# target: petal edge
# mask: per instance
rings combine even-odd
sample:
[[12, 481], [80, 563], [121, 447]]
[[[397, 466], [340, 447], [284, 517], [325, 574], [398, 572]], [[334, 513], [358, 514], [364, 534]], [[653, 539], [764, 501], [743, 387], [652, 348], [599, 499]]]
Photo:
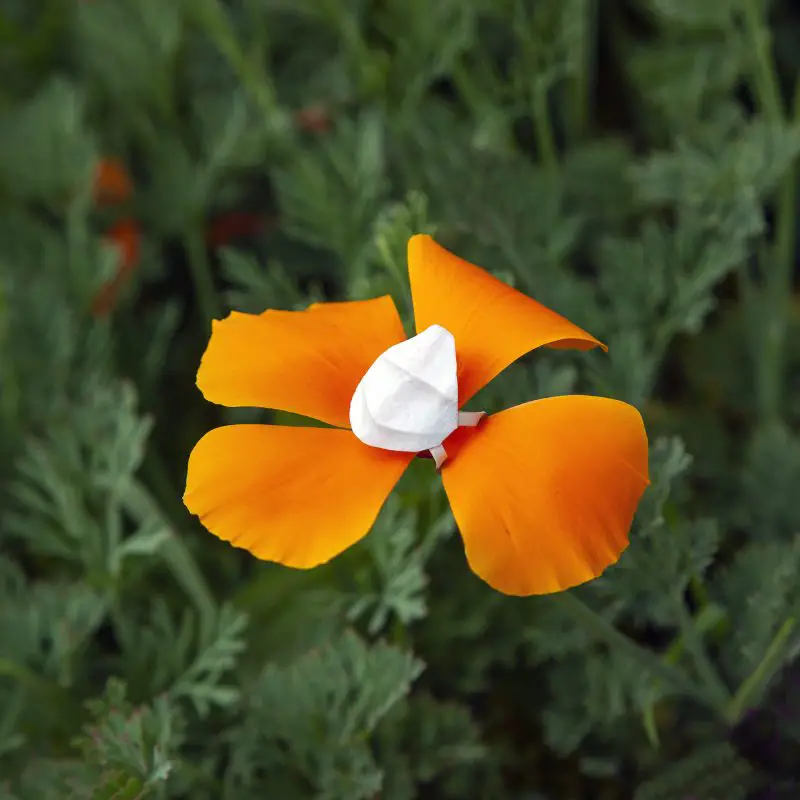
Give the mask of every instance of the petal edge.
[[442, 247], [427, 235], [419, 234], [411, 237], [408, 244], [408, 263], [417, 333], [437, 322], [454, 335], [459, 359], [459, 402], [462, 406], [478, 391], [518, 358], [541, 346], [586, 350], [605, 346], [591, 335], [555, 312], [499, 280], [483, 269], [464, 260]]
[[212, 429], [197, 443], [189, 458], [184, 504], [214, 536], [249, 551], [258, 558], [297, 568], [309, 568], [325, 563], [367, 535], [386, 499], [412, 459], [414, 454], [391, 453], [363, 445], [347, 430], [245, 424]]
[[640, 499], [648, 484], [648, 440], [639, 412], [628, 404], [605, 398], [575, 395], [533, 401], [490, 416], [476, 430], [460, 429], [445, 443], [451, 456], [442, 469], [444, 486], [464, 542], [467, 559], [473, 572], [504, 594], [523, 596], [558, 592], [592, 580], [617, 561], [628, 544], [628, 533]]
[[222, 405], [262, 407], [295, 413], [341, 427], [349, 427], [349, 405], [357, 384], [372, 363], [384, 350], [406, 338], [392, 298], [388, 295], [370, 300], [315, 305], [304, 311], [269, 310], [257, 315], [232, 312], [226, 319], [212, 323], [212, 333], [197, 374], [197, 384], [206, 399]]

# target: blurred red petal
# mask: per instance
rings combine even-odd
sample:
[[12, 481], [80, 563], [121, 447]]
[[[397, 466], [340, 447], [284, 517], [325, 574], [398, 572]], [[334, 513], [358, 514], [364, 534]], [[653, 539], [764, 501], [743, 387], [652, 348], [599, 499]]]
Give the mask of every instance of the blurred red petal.
[[111, 312], [116, 304], [119, 293], [139, 262], [141, 245], [141, 234], [139, 224], [133, 219], [123, 219], [108, 229], [104, 235], [105, 240], [116, 247], [120, 254], [120, 262], [117, 274], [101, 288], [95, 297], [92, 304], [92, 315], [99, 317], [106, 316]]
[[295, 112], [295, 124], [302, 130], [315, 133], [325, 133], [332, 129], [332, 121], [327, 109], [322, 106], [310, 106]]
[[263, 215], [244, 212], [232, 212], [218, 216], [211, 221], [206, 231], [205, 237], [207, 246], [211, 248], [216, 248], [224, 246], [237, 239], [256, 235], [264, 230], [267, 226], [267, 221]]
[[131, 180], [125, 167], [119, 160], [111, 158], [104, 158], [98, 162], [95, 172], [93, 194], [95, 201], [98, 205], [111, 205], [123, 202], [131, 196], [133, 189]]

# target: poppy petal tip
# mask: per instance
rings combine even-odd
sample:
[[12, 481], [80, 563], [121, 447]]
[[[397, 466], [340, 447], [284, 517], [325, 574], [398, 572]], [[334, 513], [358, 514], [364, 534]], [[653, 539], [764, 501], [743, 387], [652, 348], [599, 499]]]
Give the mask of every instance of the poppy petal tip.
[[433, 239], [429, 234], [423, 233], [415, 233], [410, 236], [407, 245], [407, 250], [409, 259], [420, 256], [423, 249], [435, 243]]

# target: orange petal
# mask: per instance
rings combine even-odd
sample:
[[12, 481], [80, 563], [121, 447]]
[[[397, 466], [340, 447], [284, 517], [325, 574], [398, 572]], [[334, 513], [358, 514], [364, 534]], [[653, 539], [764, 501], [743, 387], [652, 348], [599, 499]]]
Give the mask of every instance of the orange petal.
[[303, 311], [268, 310], [259, 316], [234, 312], [224, 320], [213, 322], [211, 338], [198, 372], [197, 383], [207, 400], [223, 405], [263, 407], [296, 413], [338, 426], [349, 427], [349, 403], [360, 379], [382, 351], [406, 338], [392, 298], [385, 296], [373, 300], [320, 304]]
[[467, 559], [473, 571], [497, 590], [510, 595], [545, 594], [564, 590], [595, 578], [619, 558], [628, 543], [628, 532], [641, 496], [648, 484], [648, 443], [641, 416], [633, 406], [612, 399], [584, 396], [564, 396], [525, 403], [486, 418], [477, 429], [461, 428], [444, 443], [449, 456], [442, 470], [445, 489], [464, 541]]
[[367, 534], [385, 500], [412, 459], [413, 454], [392, 453], [363, 445], [350, 431], [320, 428], [289, 427], [245, 424], [213, 429], [200, 440], [190, 455], [184, 503], [215, 536], [247, 550], [259, 558], [298, 568], [309, 568], [327, 562]]
[[487, 272], [447, 251], [427, 235], [415, 235], [408, 242], [408, 261], [417, 333], [436, 323], [440, 324], [454, 335], [459, 363], [459, 401], [462, 405], [505, 368], [527, 352], [544, 345], [575, 348], [584, 350], [603, 345], [596, 339], [561, 316], [494, 277]]

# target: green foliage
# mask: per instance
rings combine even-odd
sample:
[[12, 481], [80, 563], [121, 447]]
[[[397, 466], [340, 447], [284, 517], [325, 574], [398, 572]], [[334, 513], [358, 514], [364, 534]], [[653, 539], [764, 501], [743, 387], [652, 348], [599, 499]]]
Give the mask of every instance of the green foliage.
[[797, 586], [796, 576], [800, 558], [800, 541], [796, 540], [787, 543], [769, 542], [754, 542], [743, 548], [720, 577], [716, 588], [729, 611], [732, 631], [725, 645], [726, 665], [733, 676], [743, 679], [761, 664], [780, 629], [788, 621], [797, 620], [800, 613], [800, 593]]
[[663, 774], [639, 787], [635, 795], [635, 800], [667, 800], [688, 795], [702, 800], [745, 799], [752, 784], [752, 772], [745, 761], [737, 756], [728, 744], [709, 746], [702, 750], [685, 757], [669, 767]]
[[[358, 593], [349, 611], [348, 617], [354, 621], [364, 617], [367, 621], [367, 630], [373, 635], [385, 628], [390, 619], [406, 625], [425, 617], [427, 613], [425, 593], [427, 577], [424, 571], [425, 549], [416, 542], [416, 532], [419, 528], [419, 515], [413, 510], [401, 510], [393, 498], [388, 501], [379, 521], [366, 542], [370, 555], [370, 562], [365, 568], [354, 573], [353, 579], [358, 589]], [[438, 530], [432, 526], [430, 535], [436, 537]]]
[[38, 763], [22, 772], [19, 799], [53, 796], [99, 800], [132, 800], [139, 798], [164, 796], [164, 787], [175, 765], [170, 753], [181, 741], [180, 714], [162, 698], [156, 698], [151, 706], [134, 708], [126, 701], [124, 684], [112, 678], [102, 696], [88, 703], [90, 718], [74, 742], [77, 758], [73, 760], [51, 760]]
[[288, 667], [267, 666], [251, 689], [246, 717], [232, 744], [233, 756], [227, 782], [232, 797], [285, 796], [310, 791], [310, 796], [321, 798], [353, 797], [360, 800], [371, 797], [381, 789], [383, 776], [370, 751], [369, 738], [389, 709], [408, 692], [410, 684], [418, 675], [422, 665], [410, 655], [390, 646], [377, 644], [370, 648], [353, 633], [348, 632], [318, 651], [312, 651]]
[[740, 523], [753, 530], [755, 537], [768, 541], [792, 539], [800, 529], [800, 514], [796, 505], [785, 502], [800, 480], [800, 441], [792, 431], [780, 425], [759, 430], [750, 442], [746, 458], [746, 465], [742, 475], [741, 488]]
[[[800, 640], [800, 516], [795, 498], [800, 472], [796, 161], [800, 151], [800, 107], [793, 42], [800, 33], [792, 5], [782, 0], [563, 0], [319, 1], [0, 0], [0, 615], [0, 799], [5, 800], [262, 800], [412, 800], [416, 798], [730, 800], [796, 780], [761, 759], [751, 711], [774, 705], [775, 687], [791, 684]], [[476, 402], [491, 412], [534, 398], [573, 393], [605, 394], [637, 405], [650, 436], [650, 479], [622, 559], [597, 580], [559, 596], [508, 599], [472, 575], [440, 484], [430, 463], [415, 460], [364, 540], [329, 563], [306, 572], [265, 564], [209, 535], [180, 503], [188, 454], [205, 430], [237, 420], [305, 424], [291, 415], [207, 404], [193, 384], [212, 320], [232, 310], [303, 309], [313, 302], [392, 295], [409, 332], [414, 318], [405, 263], [407, 239], [422, 231], [600, 337], [609, 354], [544, 349], [522, 359], [482, 390]], [[99, 160], [114, 157], [127, 165], [132, 196], [104, 204], [93, 193]], [[138, 226], [140, 251], [131, 263], [109, 237], [120, 220]], [[782, 722], [776, 744], [791, 765], [797, 739]], [[95, 301], [112, 283], [117, 290], [104, 312]], [[504, 475], [486, 475], [486, 493]]]
[[274, 176], [278, 202], [284, 216], [288, 233], [311, 245], [329, 249], [351, 270], [356, 271], [363, 258], [362, 252], [375, 214], [385, 196], [383, 126], [381, 118], [374, 112], [365, 112], [358, 120], [343, 123], [331, 137], [300, 154]]
[[693, 581], [701, 580], [713, 561], [719, 546], [719, 533], [714, 520], [676, 517], [666, 505], [680, 493], [679, 481], [689, 469], [691, 461], [679, 439], [655, 441], [651, 449], [651, 475], [652, 487], [640, 505], [627, 556], [613, 567], [593, 585], [597, 591], [612, 598], [615, 604], [626, 609], [641, 623], [648, 621], [660, 625], [676, 624], [676, 612], [683, 608], [683, 596]]

